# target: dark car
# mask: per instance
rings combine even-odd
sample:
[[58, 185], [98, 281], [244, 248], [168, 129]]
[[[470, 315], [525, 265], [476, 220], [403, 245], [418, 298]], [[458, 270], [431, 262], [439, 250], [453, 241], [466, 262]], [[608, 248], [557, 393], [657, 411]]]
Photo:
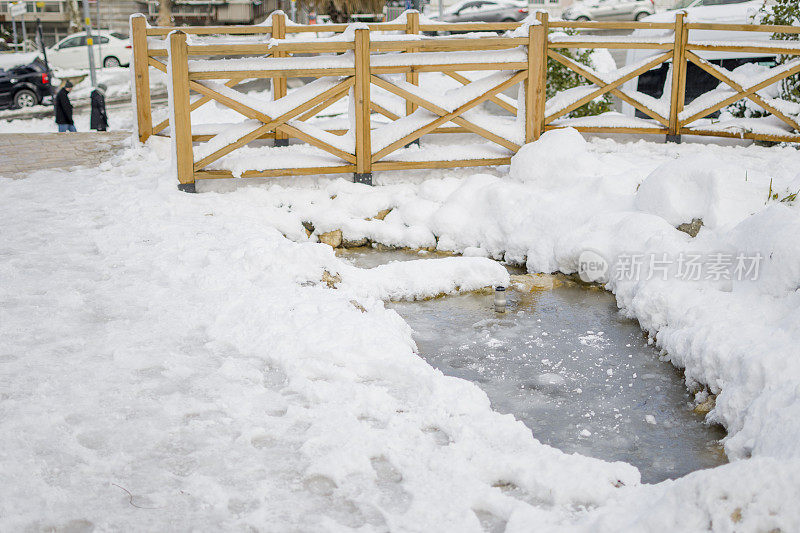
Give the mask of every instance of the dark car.
[[527, 3], [523, 3], [512, 1], [478, 0], [461, 1], [447, 9], [439, 16], [430, 17], [441, 22], [455, 23], [466, 22], [517, 22], [527, 17], [528, 13]]
[[0, 109], [30, 107], [42, 103], [45, 98], [52, 97], [53, 92], [50, 82], [51, 74], [43, 61], [38, 57], [27, 63], [5, 69], [0, 68]]

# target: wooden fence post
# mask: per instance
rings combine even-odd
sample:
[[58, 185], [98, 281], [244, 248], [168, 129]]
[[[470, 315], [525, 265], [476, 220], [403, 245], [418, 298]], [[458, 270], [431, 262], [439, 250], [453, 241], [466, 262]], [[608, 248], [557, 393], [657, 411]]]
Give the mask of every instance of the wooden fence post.
[[[272, 39], [286, 39], [286, 15], [281, 11], [277, 11], [272, 14]], [[273, 100], [277, 100], [287, 95], [287, 77], [276, 77], [272, 78], [273, 90]], [[274, 146], [288, 146], [289, 142], [288, 135], [279, 131], [280, 127], [275, 130], [275, 137]], [[288, 54], [281, 52], [275, 52], [272, 57], [286, 57]]]
[[136, 128], [138, 136], [140, 142], [145, 142], [152, 133], [152, 123], [149, 79], [148, 48], [146, 30], [146, 17], [142, 14], [136, 14], [131, 17], [131, 39], [133, 50], [134, 92], [136, 101]]
[[[420, 27], [419, 16], [419, 12], [415, 11], [408, 11], [406, 14], [406, 34], [413, 35], [419, 34]], [[419, 73], [415, 71], [405, 73], [406, 82], [416, 85], [419, 85]], [[417, 107], [416, 104], [406, 100], [406, 115], [409, 115], [415, 111]], [[418, 51], [412, 48], [408, 50], [409, 53]], [[417, 144], [420, 142], [417, 139]]]
[[671, 90], [669, 124], [669, 131], [666, 137], [666, 142], [681, 143], [679, 115], [683, 110], [685, 101], [686, 63], [685, 48], [688, 37], [688, 31], [684, 23], [685, 12], [680, 11], [676, 15], [675, 22]]
[[538, 139], [544, 133], [547, 74], [547, 61], [549, 21], [547, 12], [537, 12], [536, 17], [539, 24], [529, 26], [528, 63], [528, 76], [525, 83], [525, 142], [529, 143]]
[[179, 182], [178, 189], [187, 192], [195, 192], [194, 165], [191, 127], [188, 58], [188, 49], [186, 35], [180, 31], [173, 31], [168, 35], [169, 45], [169, 60], [171, 71], [171, 79], [167, 81], [172, 85], [170, 106], [173, 110], [170, 120], [170, 128], [176, 151], [176, 169]]
[[369, 29], [356, 29], [355, 34], [355, 83], [354, 90], [356, 150], [356, 172], [354, 176], [354, 182], [372, 185], [371, 161], [372, 157], [370, 119], [370, 33]]

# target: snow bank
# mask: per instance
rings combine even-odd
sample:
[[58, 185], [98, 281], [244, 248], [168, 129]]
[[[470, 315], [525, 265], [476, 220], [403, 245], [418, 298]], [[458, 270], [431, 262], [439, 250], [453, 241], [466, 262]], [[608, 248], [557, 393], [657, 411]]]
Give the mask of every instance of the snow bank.
[[[502, 524], [524, 509], [556, 517], [605, 502], [623, 485], [635, 486], [640, 478], [633, 466], [568, 455], [539, 443], [521, 423], [492, 411], [486, 395], [470, 382], [443, 376], [417, 356], [409, 327], [376, 297], [411, 297], [505, 281], [503, 269], [487, 260], [462, 258], [361, 271], [338, 260], [328, 246], [307, 241], [299, 221], [278, 207], [282, 199], [267, 189], [249, 188], [225, 194], [186, 195], [175, 190], [175, 179], [164, 171], [168, 143], [154, 138], [147, 147], [129, 150], [96, 169], [39, 172], [21, 180], [0, 179], [0, 221], [6, 232], [0, 246], [0, 276], [13, 282], [0, 285], [0, 403], [3, 409], [0, 467], [9, 481], [0, 491], [2, 529], [111, 530], [135, 527], [148, 530], [181, 529], [396, 530], [481, 531], [483, 522]], [[363, 213], [384, 202], [357, 198], [353, 189], [342, 202]], [[342, 286], [333, 290], [322, 282], [324, 272], [342, 272]], [[318, 190], [297, 191], [298, 205], [329, 193]], [[287, 241], [282, 230], [301, 242]]]

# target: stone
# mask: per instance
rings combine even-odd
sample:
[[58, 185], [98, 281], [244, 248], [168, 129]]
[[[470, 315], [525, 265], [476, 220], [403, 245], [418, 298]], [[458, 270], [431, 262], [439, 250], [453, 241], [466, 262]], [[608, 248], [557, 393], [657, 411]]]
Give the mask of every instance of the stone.
[[684, 223], [679, 225], [676, 229], [689, 235], [693, 238], [699, 233], [700, 229], [703, 225], [703, 220], [698, 218], [694, 218], [690, 223]]
[[323, 273], [321, 281], [325, 283], [329, 288], [336, 288], [336, 284], [341, 282], [341, 276], [337, 274], [332, 274], [328, 271], [326, 269]]
[[369, 244], [369, 240], [367, 238], [353, 239], [352, 240], [345, 237], [342, 241], [342, 247], [347, 248], [354, 248], [367, 246]]
[[708, 394], [707, 398], [696, 406], [693, 410], [696, 414], [704, 415], [708, 414], [715, 406], [716, 396], [712, 394]]
[[312, 235], [315, 230], [315, 228], [312, 222], [307, 221], [303, 221], [302, 224], [306, 232], [309, 237]]
[[373, 217], [373, 219], [380, 220], [384, 220], [387, 215], [392, 211], [392, 208], [388, 208], [382, 210], [378, 212], [378, 214]]
[[318, 236], [320, 242], [328, 245], [334, 248], [339, 248], [342, 244], [342, 230], [335, 230], [333, 231], [323, 233]]

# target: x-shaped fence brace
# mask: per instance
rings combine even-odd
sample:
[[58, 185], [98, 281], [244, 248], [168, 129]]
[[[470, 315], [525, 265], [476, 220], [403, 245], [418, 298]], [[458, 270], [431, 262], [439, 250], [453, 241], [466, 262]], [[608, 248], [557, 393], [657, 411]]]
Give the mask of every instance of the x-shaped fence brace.
[[681, 126], [687, 125], [744, 98], [749, 99], [783, 121], [795, 130], [800, 131], [800, 124], [764, 100], [757, 92], [788, 77], [800, 72], [800, 60], [795, 60], [794, 65], [788, 68], [782, 67], [776, 67], [772, 69], [781, 71], [767, 79], [749, 87], [745, 88], [728, 76], [713, 64], [690, 51], [686, 51], [686, 58], [697, 66], [727, 85], [734, 89], [737, 93], [680, 121]]
[[668, 118], [663, 117], [623, 91], [618, 87], [667, 61], [673, 57], [673, 51], [664, 53], [647, 62], [638, 68], [611, 82], [606, 82], [575, 61], [553, 50], [548, 50], [548, 56], [581, 76], [598, 87], [596, 90], [545, 118], [545, 124], [549, 124], [556, 119], [567, 114], [601, 96], [610, 92], [637, 109], [665, 126], [669, 125]]
[[[520, 146], [462, 117], [463, 114], [495, 96], [506, 89], [525, 80], [528, 75], [527, 71], [519, 71], [508, 79], [498, 84], [478, 97], [474, 98], [452, 111], [448, 111], [440, 106], [394, 84], [383, 77], [374, 75], [370, 77], [371, 84], [386, 90], [432, 113], [437, 117], [421, 127], [397, 140], [373, 154], [371, 158], [373, 163], [427, 134], [448, 122], [453, 122], [478, 135], [513, 151], [517, 151]], [[371, 108], [376, 109], [375, 104], [371, 102]]]

